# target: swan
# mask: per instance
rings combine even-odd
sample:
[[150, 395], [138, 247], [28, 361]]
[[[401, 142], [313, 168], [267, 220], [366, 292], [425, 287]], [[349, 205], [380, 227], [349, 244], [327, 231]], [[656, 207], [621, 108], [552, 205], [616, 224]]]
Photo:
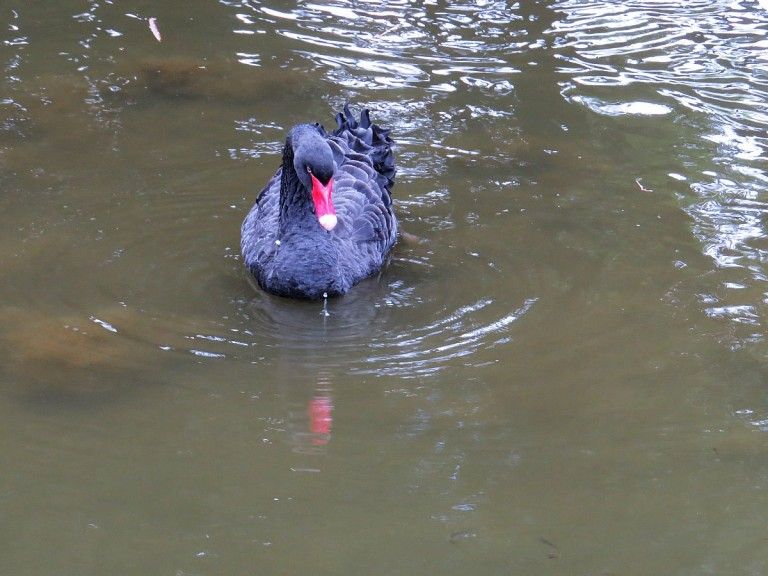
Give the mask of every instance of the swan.
[[258, 196], [241, 227], [241, 251], [246, 268], [264, 291], [286, 297], [309, 299], [343, 295], [360, 281], [379, 272], [386, 263], [390, 251], [397, 241], [398, 226], [393, 207], [391, 191], [396, 171], [390, 131], [373, 124], [368, 109], [363, 109], [358, 122], [347, 105], [336, 116], [337, 128], [329, 134], [319, 123], [297, 125], [289, 131], [284, 145], [281, 165]]

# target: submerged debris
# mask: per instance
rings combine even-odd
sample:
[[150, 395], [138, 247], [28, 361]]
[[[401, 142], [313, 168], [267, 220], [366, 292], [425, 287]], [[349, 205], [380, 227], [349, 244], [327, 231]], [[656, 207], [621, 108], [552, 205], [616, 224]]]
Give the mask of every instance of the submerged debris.
[[646, 192], [654, 192], [652, 191], [654, 190], [645, 188], [641, 183], [640, 179], [639, 177], [635, 179], [636, 184], [637, 184], [641, 191]]
[[560, 552], [557, 546], [553, 543], [544, 537], [539, 537], [539, 541], [549, 547], [550, 549], [547, 555], [548, 558], [552, 559], [560, 557]]
[[476, 538], [477, 534], [471, 530], [461, 530], [452, 532], [449, 536], [449, 543], [456, 543], [462, 540], [466, 540]]

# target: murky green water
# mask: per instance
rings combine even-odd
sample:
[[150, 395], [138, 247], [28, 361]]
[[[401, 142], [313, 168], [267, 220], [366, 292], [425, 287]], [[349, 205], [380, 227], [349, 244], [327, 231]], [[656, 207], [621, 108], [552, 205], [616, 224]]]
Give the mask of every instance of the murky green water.
[[[548, 2], [400, 3], [122, 2], [6, 2], [0, 11], [3, 27], [0, 156], [0, 573], [17, 575], [420, 574], [765, 574], [768, 570], [768, 425], [766, 171], [768, 108], [768, 9], [763, 2]], [[369, 107], [399, 142], [396, 206], [403, 228], [426, 242], [399, 244], [387, 272], [328, 304], [293, 302], [261, 294], [248, 285], [238, 257], [239, 223], [276, 165], [286, 129], [301, 121], [332, 123], [332, 112], [346, 101]], [[162, 43], [149, 32], [149, 17], [157, 18]]]

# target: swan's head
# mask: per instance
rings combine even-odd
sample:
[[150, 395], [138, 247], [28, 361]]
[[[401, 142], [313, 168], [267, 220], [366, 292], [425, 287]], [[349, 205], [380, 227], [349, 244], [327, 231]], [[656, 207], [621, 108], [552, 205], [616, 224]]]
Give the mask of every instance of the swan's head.
[[337, 217], [332, 201], [334, 166], [333, 156], [331, 148], [315, 126], [309, 125], [300, 125], [293, 129], [289, 137], [291, 142], [294, 154], [294, 168], [299, 179], [307, 191], [311, 196], [316, 216], [320, 225], [329, 232], [337, 225]]

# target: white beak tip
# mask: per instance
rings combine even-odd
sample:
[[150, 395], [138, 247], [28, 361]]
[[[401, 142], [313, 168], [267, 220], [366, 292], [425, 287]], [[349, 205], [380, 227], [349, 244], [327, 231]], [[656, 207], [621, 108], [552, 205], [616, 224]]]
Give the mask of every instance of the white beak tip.
[[318, 218], [319, 223], [325, 230], [330, 231], [335, 227], [338, 221], [336, 214], [324, 214]]

